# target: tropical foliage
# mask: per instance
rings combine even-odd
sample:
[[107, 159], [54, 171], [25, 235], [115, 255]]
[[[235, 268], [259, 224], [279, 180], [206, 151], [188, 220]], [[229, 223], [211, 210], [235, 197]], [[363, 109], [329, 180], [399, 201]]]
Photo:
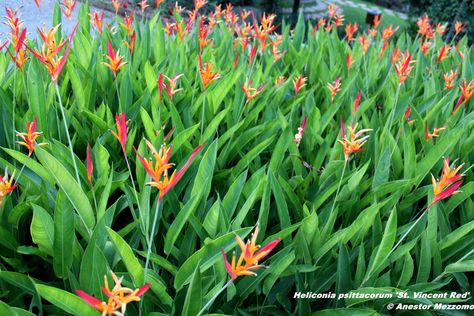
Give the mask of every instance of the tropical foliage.
[[[445, 25], [433, 25], [427, 16], [418, 21], [419, 33], [415, 40], [391, 27], [362, 30], [355, 24], [344, 24], [341, 12], [330, 6], [327, 17], [312, 25], [300, 19], [293, 30], [284, 23], [278, 32], [272, 15], [254, 16], [249, 12], [217, 7], [207, 17], [198, 13], [204, 2], [197, 1], [191, 13], [175, 5], [172, 20], [162, 20], [159, 10], [149, 21], [129, 15], [106, 24], [102, 12], [90, 12], [89, 6], [68, 1], [55, 8], [52, 30], [39, 30], [37, 38], [21, 24], [21, 12], [7, 9], [6, 23], [12, 30], [0, 56], [0, 300], [0, 315], [194, 315], [210, 313], [233, 315], [307, 315], [329, 309], [349, 315], [372, 315], [386, 312], [385, 305], [399, 299], [293, 299], [295, 292], [334, 293], [393, 293], [406, 290], [411, 302], [431, 304], [439, 300], [414, 298], [413, 292], [471, 291], [474, 266], [474, 179], [471, 169], [474, 144], [472, 103], [474, 54], [462, 37], [462, 22], [452, 43], [443, 42]], [[62, 30], [60, 22], [71, 10], [78, 10], [78, 25], [69, 35]], [[460, 303], [462, 299], [452, 298], [443, 303]]]

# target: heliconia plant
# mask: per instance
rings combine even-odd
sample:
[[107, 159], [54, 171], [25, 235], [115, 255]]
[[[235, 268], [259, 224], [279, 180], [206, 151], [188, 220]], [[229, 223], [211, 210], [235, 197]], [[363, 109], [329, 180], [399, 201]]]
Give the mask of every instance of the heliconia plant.
[[[233, 6], [197, 0], [186, 6], [181, 2], [107, 0], [103, 12], [82, 1], [56, 1], [50, 28], [35, 29], [22, 21], [21, 8], [6, 8], [4, 21], [8, 33], [0, 38], [0, 315], [161, 315], [250, 314], [266, 315], [387, 314], [387, 304], [399, 304], [401, 299], [296, 299], [295, 293], [337, 294], [407, 293], [411, 303], [436, 304], [438, 300], [415, 298], [412, 293], [468, 292], [474, 257], [473, 193], [473, 131], [474, 55], [465, 34], [466, 21], [435, 23], [426, 15], [416, 19], [416, 36], [407, 35], [407, 24], [390, 25], [389, 19], [376, 17], [370, 26], [355, 21], [338, 6], [330, 5], [314, 23], [300, 16], [293, 26], [271, 13], [258, 13]], [[459, 298], [445, 298], [443, 304], [459, 304]], [[70, 18], [73, 26], [69, 31], [63, 21]], [[48, 10], [37, 0], [38, 10]]]

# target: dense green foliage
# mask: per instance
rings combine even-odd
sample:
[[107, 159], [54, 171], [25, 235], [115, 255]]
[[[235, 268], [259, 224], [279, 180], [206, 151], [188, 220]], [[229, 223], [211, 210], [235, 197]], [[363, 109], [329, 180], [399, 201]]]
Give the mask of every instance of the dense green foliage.
[[[147, 242], [156, 210], [158, 191], [144, 184], [150, 180], [132, 148], [145, 157], [151, 156], [145, 145], [144, 137], [159, 149], [167, 133], [174, 128], [167, 142], [173, 146], [171, 160], [179, 170], [199, 143], [205, 145], [182, 178], [160, 203], [148, 277], [152, 289], [142, 297], [143, 303], [128, 304], [127, 315], [152, 315], [194, 315], [229, 281], [220, 249], [231, 255], [237, 245], [235, 234], [247, 239], [258, 222], [260, 229], [258, 244], [264, 245], [278, 237], [283, 240], [262, 263], [270, 267], [256, 271], [258, 276], [239, 277], [214, 302], [208, 312], [230, 315], [307, 315], [325, 309], [347, 308], [339, 314], [370, 315], [387, 312], [385, 305], [398, 299], [293, 299], [294, 292], [371, 293], [458, 291], [473, 291], [474, 250], [474, 177], [469, 167], [474, 160], [474, 147], [472, 99], [451, 114], [460, 94], [459, 83], [473, 79], [474, 54], [463, 38], [458, 48], [464, 55], [464, 60], [453, 47], [445, 60], [437, 62], [438, 52], [444, 43], [440, 36], [424, 56], [417, 41], [402, 33], [389, 43], [381, 58], [381, 29], [364, 55], [360, 43], [339, 38], [335, 26], [330, 33], [299, 20], [294, 30], [282, 25], [281, 60], [275, 61], [270, 48], [263, 50], [253, 37], [244, 53], [239, 42], [234, 47], [234, 26], [220, 21], [209, 34], [210, 43], [202, 50], [203, 64], [211, 63], [220, 77], [204, 90], [200, 77], [198, 28], [194, 24], [182, 39], [174, 33], [168, 36], [158, 15], [149, 21], [134, 20], [136, 39], [133, 55], [123, 42], [129, 40], [117, 17], [114, 33], [105, 27], [102, 34], [91, 28], [88, 5], [79, 6], [79, 23], [66, 64], [58, 80], [60, 98], [66, 110], [64, 121], [54, 86], [44, 66], [33, 55], [20, 72], [5, 51], [0, 54], [0, 171], [17, 169], [18, 187], [1, 201], [0, 212], [0, 315], [100, 315], [73, 293], [77, 288], [105, 300], [101, 287], [110, 270], [124, 277], [124, 284], [134, 289], [143, 285]], [[465, 164], [461, 172], [466, 172], [460, 193], [439, 202], [420, 215], [433, 200], [430, 173], [440, 177], [444, 156]], [[372, 130], [363, 151], [350, 156], [346, 168], [341, 143], [340, 119]], [[48, 142], [29, 157], [15, 134], [37, 117], [37, 130], [43, 133], [36, 142]], [[115, 112], [125, 112], [129, 120], [126, 150], [133, 177], [133, 183], [118, 141], [113, 137]], [[401, 85], [391, 61], [395, 46], [412, 54], [414, 67], [406, 81]], [[115, 77], [104, 64], [108, 39], [127, 63]], [[172, 77], [180, 73], [176, 92], [171, 99], [157, 81], [160, 74]], [[247, 103], [241, 86], [251, 82], [252, 88], [266, 84], [261, 93]], [[94, 169], [91, 188], [87, 180], [86, 145], [91, 144]], [[71, 135], [80, 181], [76, 179], [64, 126], [65, 121]], [[459, 72], [452, 89], [445, 90], [443, 75], [453, 68]], [[305, 116], [308, 121], [299, 147], [293, 138]], [[444, 127], [437, 138], [425, 140], [425, 128]], [[341, 87], [332, 101], [328, 85], [340, 77]], [[390, 251], [416, 219], [417, 224], [395, 251]], [[308, 80], [296, 96], [294, 82], [300, 75]], [[363, 92], [359, 108], [354, 113], [353, 104], [359, 90]], [[258, 45], [256, 57], [248, 62], [252, 46]], [[354, 64], [347, 69], [346, 55], [351, 54]], [[432, 303], [438, 301], [412, 298], [412, 302]], [[28, 45], [39, 48], [41, 44], [29, 40]], [[408, 123], [404, 116], [409, 106], [411, 111]], [[444, 303], [456, 303], [460, 299], [446, 299]]]

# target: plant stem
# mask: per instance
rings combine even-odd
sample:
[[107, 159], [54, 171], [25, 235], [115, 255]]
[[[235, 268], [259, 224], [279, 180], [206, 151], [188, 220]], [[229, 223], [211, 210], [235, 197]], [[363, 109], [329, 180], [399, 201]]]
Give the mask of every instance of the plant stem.
[[204, 121], [205, 111], [206, 95], [206, 90], [207, 92], [206, 88], [204, 91], [203, 98], [202, 110], [201, 123], [201, 138], [202, 138], [204, 127]]
[[68, 126], [61, 98], [59, 90], [58, 85], [59, 84], [55, 83], [55, 86], [61, 112], [63, 117], [63, 121], [66, 134], [69, 145], [70, 153], [71, 153], [71, 157], [75, 171], [77, 183], [81, 188], [81, 184], [77, 166], [74, 155], [74, 153], [70, 136], [68, 129]]
[[[462, 261], [468, 257], [472, 254], [474, 253], [474, 249], [473, 249], [470, 251], [465, 255], [455, 262], [456, 263], [458, 263]], [[432, 281], [433, 283], [438, 281], [440, 279], [445, 275], [447, 274], [446, 272], [442, 272], [441, 274]]]
[[[346, 169], [348, 160], [347, 157], [344, 161], [344, 164], [342, 172], [338, 185], [336, 192], [336, 193], [331, 209], [329, 213], [329, 217], [333, 213], [335, 206], [340, 190]], [[322, 237], [324, 237], [328, 232], [329, 234], [329, 227], [327, 226], [326, 225], [322, 232]], [[327, 225], [329, 225], [331, 224], [329, 221]]]
[[229, 286], [233, 283], [233, 279], [231, 279], [213, 296], [199, 312], [197, 315], [199, 316], [203, 314], [212, 304], [217, 297]]
[[144, 273], [144, 282], [148, 281], [147, 280], [148, 272], [148, 268], [150, 256], [152, 249], [153, 239], [155, 232], [158, 217], [160, 202], [160, 198], [157, 199], [156, 205], [155, 212], [153, 220], [152, 227], [149, 240], [148, 241], [148, 246], [146, 259]]
[[[139, 199], [138, 197], [136, 188], [134, 183], [134, 179], [131, 170], [130, 164], [127, 156], [125, 152], [125, 151], [123, 152], [127, 167], [131, 181], [135, 199], [136, 199], [137, 204], [139, 212], [140, 215], [142, 215], [142, 212]], [[146, 228], [144, 225], [143, 221], [140, 221], [142, 228], [141, 228], [145, 238], [147, 238], [147, 233]], [[136, 214], [135, 214], [132, 209], [132, 215], [135, 221], [137, 218]], [[148, 239], [146, 239], [146, 241], [148, 244]], [[142, 216], [140, 216], [140, 218], [142, 218]]]
[[124, 111], [122, 109], [120, 97], [118, 85], [116, 78], [114, 78], [115, 84], [117, 95], [119, 107], [118, 112], [122, 113], [120, 112]]
[[14, 72], [13, 87], [13, 101], [12, 120], [12, 146], [14, 150], [16, 146], [15, 147], [16, 128], [15, 124], [16, 118], [16, 81], [17, 73], [17, 69], [16, 67]]

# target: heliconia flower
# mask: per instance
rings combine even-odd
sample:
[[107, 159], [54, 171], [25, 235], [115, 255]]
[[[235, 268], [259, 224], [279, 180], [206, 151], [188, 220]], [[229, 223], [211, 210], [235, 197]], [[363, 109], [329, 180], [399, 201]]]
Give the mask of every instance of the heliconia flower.
[[100, 15], [98, 11], [94, 11], [94, 12], [89, 14], [90, 16], [90, 21], [93, 27], [93, 28], [97, 29], [100, 34], [102, 33], [103, 28], [104, 10]]
[[130, 36], [130, 40], [129, 42], [125, 41], [126, 46], [128, 47], [131, 53], [133, 53], [134, 47], [135, 46], [136, 34], [135, 29], [132, 33], [131, 38]]
[[24, 49], [20, 50], [16, 55], [13, 55], [7, 48], [7, 53], [8, 53], [15, 64], [20, 70], [21, 72], [23, 69], [23, 67], [27, 60], [29, 59], [26, 54], [26, 50]]
[[373, 28], [376, 29], [379, 27], [381, 20], [381, 15], [375, 15], [374, 17], [373, 24]]
[[356, 23], [353, 24], [349, 23], [345, 25], [345, 30], [347, 41], [349, 42], [353, 40], [354, 33], [356, 33], [358, 29], [358, 24]]
[[240, 11], [240, 15], [242, 22], [246, 22], [244, 21], [251, 15], [251, 11], [244, 9]]
[[279, 86], [285, 83], [287, 79], [285, 76], [278, 76], [275, 80], [275, 85]]
[[426, 40], [420, 39], [420, 49], [423, 55], [426, 55], [428, 51], [431, 47], [432, 46], [432, 42], [430, 40]]
[[455, 35], [458, 35], [466, 26], [466, 24], [461, 23], [463, 22], [457, 21], [456, 21], [454, 25], [455, 31]]
[[446, 32], [446, 24], [442, 24], [438, 23], [436, 27], [436, 33], [441, 36]]
[[306, 124], [307, 120], [307, 116], [305, 116], [302, 122], [300, 127], [298, 127], [298, 131], [295, 135], [293, 141], [294, 142], [295, 142], [298, 147], [300, 143], [304, 134]]
[[161, 201], [167, 192], [169, 192], [178, 182], [182, 177], [187, 169], [201, 149], [204, 145], [199, 145], [193, 152], [183, 167], [177, 172], [174, 170], [170, 177], [168, 171], [175, 165], [168, 162], [171, 155], [172, 147], [167, 147], [164, 143], [158, 152], [155, 148], [147, 139], [146, 144], [155, 159], [154, 165], [152, 159], [147, 160], [140, 155], [135, 147], [133, 147], [142, 165], [148, 174], [152, 179], [152, 181], [147, 183], [147, 185], [157, 188], [159, 191], [159, 200]]
[[241, 253], [237, 262], [235, 252], [233, 253], [232, 262], [230, 264], [224, 251], [224, 249], [221, 250], [226, 270], [230, 277], [234, 280], [241, 276], [254, 276], [258, 275], [254, 271], [263, 268], [267, 268], [264, 266], [259, 264], [259, 262], [269, 255], [272, 250], [277, 246], [281, 239], [277, 238], [261, 248], [256, 243], [257, 238], [259, 231], [259, 227], [257, 226], [253, 234], [251, 239], [244, 243], [240, 236], [236, 235], [236, 239], [241, 251]]
[[297, 78], [293, 79], [294, 90], [295, 96], [296, 97], [301, 89], [302, 88], [306, 85], [307, 78], [302, 76], [301, 73]]
[[446, 127], [436, 128], [435, 127], [432, 133], [429, 133], [429, 129], [428, 124], [426, 121], [425, 128], [425, 141], [427, 142], [431, 139], [437, 137], [439, 137], [438, 133], [446, 129]]
[[333, 23], [333, 25], [336, 27], [342, 26], [344, 22], [344, 15], [340, 14], [336, 14]]
[[367, 35], [369, 38], [370, 39], [374, 39], [376, 36], [378, 32], [376, 28], [369, 28], [367, 31]]
[[34, 0], [37, 7], [40, 8], [40, 0]]
[[431, 38], [432, 36], [432, 28], [429, 19], [427, 15], [425, 15], [423, 16], [417, 20], [418, 32], [422, 37]]
[[126, 14], [123, 21], [124, 21], [124, 23], [120, 22], [121, 25], [125, 30], [128, 36], [131, 36], [133, 23], [134, 15], [132, 10], [130, 14], [131, 15]]
[[402, 54], [402, 58], [400, 62], [399, 62], [395, 65], [395, 69], [399, 82], [400, 85], [404, 83], [408, 77], [413, 68], [412, 64], [416, 62], [416, 61], [411, 59], [412, 55], [407, 51]]
[[92, 183], [93, 167], [93, 163], [91, 155], [91, 151], [90, 144], [88, 144], [87, 147], [87, 178], [90, 185], [92, 188]]
[[383, 55], [388, 45], [389, 40], [398, 29], [399, 28], [398, 26], [394, 29], [392, 29], [392, 25], [390, 25], [390, 26], [382, 30], [382, 40], [383, 42], [381, 51], [379, 57], [381, 58]]
[[396, 46], [391, 58], [391, 64], [393, 65], [399, 60], [401, 52], [398, 47], [399, 46]]
[[122, 55], [121, 57], [118, 49], [117, 52], [115, 52], [110, 41], [111, 40], [108, 40], [107, 47], [107, 55], [105, 56], [108, 60], [108, 62], [101, 63], [110, 69], [111, 69], [114, 75], [115, 80], [118, 70], [124, 66], [127, 62], [125, 62], [124, 63]]
[[122, 0], [111, 0], [113, 6], [115, 10], [115, 14], [117, 15], [119, 10], [121, 6], [121, 2], [120, 1]]
[[248, 104], [248, 103], [262, 92], [266, 85], [266, 83], [257, 88], [255, 88], [251, 87], [252, 83], [252, 81], [248, 82], [248, 79], [246, 79], [246, 81], [244, 85], [241, 85], [241, 88], [244, 93], [246, 97], [246, 101], [245, 105]]
[[156, 7], [157, 9], [160, 8], [161, 4], [165, 1], [163, 0], [155, 0]]
[[117, 112], [115, 118], [116, 122], [116, 126], [117, 132], [111, 131], [112, 135], [118, 140], [121, 146], [124, 155], [126, 155], [126, 145], [128, 134], [128, 122], [126, 118], [126, 114], [121, 112], [120, 116]]
[[15, 174], [15, 170], [13, 173], [10, 178], [8, 174], [8, 170], [6, 167], [4, 177], [0, 177], [0, 207], [2, 204], [2, 202], [5, 197], [17, 187], [17, 185], [14, 185], [13, 182]]
[[362, 94], [362, 91], [359, 91], [357, 94], [353, 104], [353, 115], [354, 117], [356, 113], [359, 106]]
[[327, 11], [329, 15], [329, 18], [330, 20], [337, 14], [338, 8], [335, 7], [333, 3], [330, 3], [328, 7], [327, 6]]
[[207, 0], [194, 0], [194, 6], [196, 10], [199, 10], [207, 4]]
[[318, 21], [317, 26], [318, 24], [318, 29], [323, 28], [321, 27], [325, 27], [326, 23], [326, 19], [324, 18], [319, 18]]
[[36, 144], [35, 142], [37, 138], [41, 136], [42, 132], [37, 132], [37, 121], [35, 117], [32, 122], [27, 122], [26, 127], [26, 132], [24, 133], [17, 132], [17, 136], [21, 138], [23, 141], [16, 142], [20, 145], [25, 146], [28, 150], [28, 156], [31, 156], [34, 151], [35, 145], [42, 146], [47, 145], [47, 143], [42, 143]]
[[335, 97], [340, 90], [341, 88], [341, 78], [339, 77], [337, 77], [332, 84], [330, 83], [327, 84], [328, 88], [330, 92], [331, 98], [331, 102], [333, 102]]
[[172, 14], [173, 16], [175, 12], [177, 14], [180, 15], [184, 10], [184, 8], [180, 6], [179, 5], [177, 1], [176, 1], [174, 5], [174, 8], [172, 10]]
[[362, 48], [364, 54], [366, 53], [370, 45], [370, 39], [368, 39], [365, 35], [361, 34], [358, 38], [359, 43]]
[[457, 76], [458, 76], [458, 72], [453, 69], [451, 69], [450, 72], [443, 74], [443, 78], [445, 82], [445, 89], [448, 90], [453, 89], [454, 87], [454, 81]]
[[438, 54], [437, 63], [438, 61], [438, 63], [447, 58], [448, 58], [448, 55], [452, 48], [450, 45], [448, 45], [444, 44], [441, 48]]
[[364, 150], [363, 147], [370, 135], [363, 136], [361, 139], [360, 137], [365, 133], [372, 131], [372, 129], [363, 129], [357, 132], [356, 133], [357, 126], [358, 128], [358, 123], [354, 124], [356, 125], [351, 124], [348, 129], [349, 129], [350, 134], [349, 138], [346, 137], [344, 121], [341, 118], [341, 136], [342, 140], [337, 140], [342, 145], [346, 163], [352, 154], [360, 152]]
[[205, 26], [203, 17], [200, 18], [199, 29], [199, 39], [200, 49], [201, 53], [202, 51], [211, 41], [210, 39], [207, 39], [209, 30], [209, 28]]
[[408, 106], [406, 111], [405, 112], [405, 118], [406, 122], [410, 125], [414, 123], [416, 121], [414, 120], [410, 120], [411, 108], [412, 107]]
[[157, 80], [157, 85], [160, 98], [162, 98], [162, 91], [164, 86], [163, 81], [163, 75], [160, 73]]
[[462, 178], [465, 174], [458, 174], [458, 173], [464, 164], [461, 164], [458, 168], [454, 163], [451, 168], [449, 158], [445, 158], [443, 162], [443, 168], [441, 178], [437, 181], [432, 174], [432, 184], [433, 188], [434, 198], [430, 205], [427, 207], [429, 208], [433, 205], [439, 201], [447, 198], [455, 194], [459, 193], [458, 189], [462, 183]]
[[38, 29], [40, 37], [43, 41], [43, 48], [41, 54], [37, 49], [33, 50], [27, 46], [28, 50], [42, 63], [44, 64], [53, 81], [53, 82], [57, 82], [60, 74], [66, 62], [68, 56], [75, 32], [77, 28], [78, 24], [76, 24], [69, 37], [67, 46], [63, 56], [58, 56], [58, 54], [61, 49], [65, 44], [65, 40], [60, 40], [58, 45], [55, 39], [55, 35], [58, 29], [59, 25], [52, 28], [47, 32]]
[[467, 103], [470, 98], [474, 92], [474, 80], [471, 80], [467, 85], [465, 80], [463, 80], [460, 85], [461, 91], [462, 92], [453, 110], [453, 114], [456, 112], [460, 105], [464, 102], [464, 104]]
[[347, 55], [346, 53], [346, 66], [348, 70], [349, 70], [354, 63], [355, 62], [353, 58], [352, 54], [348, 53]]
[[144, 13], [146, 8], [150, 6], [147, 4], [147, 0], [142, 0], [139, 2], [139, 6], [141, 7], [142, 14]]
[[140, 296], [146, 293], [151, 286], [151, 284], [147, 284], [135, 290], [122, 286], [123, 276], [119, 278], [112, 272], [112, 277], [114, 282], [114, 286], [111, 290], [108, 284], [107, 277], [104, 276], [105, 287], [101, 289], [108, 298], [107, 304], [81, 290], [75, 290], [76, 294], [84, 301], [98, 311], [102, 312], [102, 315], [125, 315], [127, 304], [128, 304], [134, 301], [140, 301]]
[[257, 45], [254, 45], [251, 50], [249, 56], [249, 64], [252, 64], [253, 60], [256, 55], [257, 51]]
[[177, 84], [177, 80], [184, 74], [179, 74], [172, 78], [165, 76], [164, 77], [168, 80], [169, 84], [164, 84], [165, 89], [170, 99], [171, 100], [174, 94], [182, 90], [181, 88], [177, 89], [176, 90]]
[[76, 5], [77, 0], [63, 0], [62, 7], [61, 5], [61, 10], [66, 17], [70, 20], [72, 13]]
[[213, 65], [209, 62], [205, 64], [205, 67], [203, 64], [201, 55], [199, 55], [199, 60], [200, 74], [201, 78], [204, 88], [205, 91], [208, 86], [208, 85], [214, 81], [219, 79], [220, 77], [218, 73], [216, 72], [212, 72], [212, 69]]

